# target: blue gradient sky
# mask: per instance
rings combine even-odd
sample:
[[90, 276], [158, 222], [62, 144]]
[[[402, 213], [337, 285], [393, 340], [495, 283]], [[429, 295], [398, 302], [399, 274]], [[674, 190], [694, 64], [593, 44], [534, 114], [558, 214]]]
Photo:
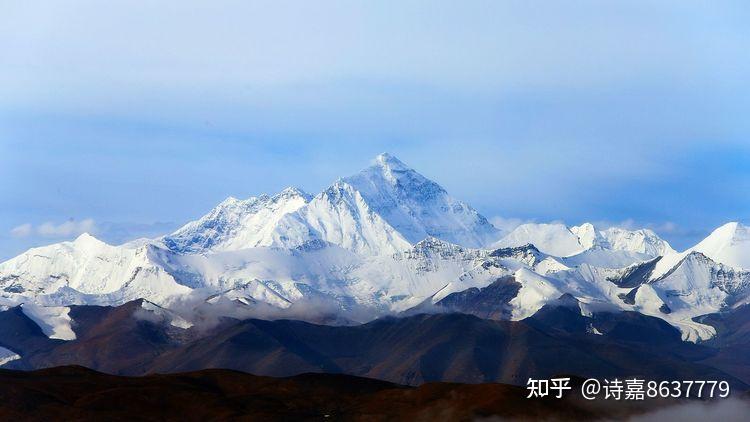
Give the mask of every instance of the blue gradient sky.
[[731, 220], [750, 222], [750, 7], [746, 2], [636, 1], [301, 2], [107, 2], [4, 2], [0, 23], [0, 260], [27, 248], [73, 237], [86, 228], [110, 242], [157, 235], [202, 214], [228, 195], [244, 197], [296, 185], [314, 194], [338, 177], [357, 171], [379, 152], [389, 151], [501, 224], [555, 220], [652, 227], [679, 248], [686, 248], [714, 227]]

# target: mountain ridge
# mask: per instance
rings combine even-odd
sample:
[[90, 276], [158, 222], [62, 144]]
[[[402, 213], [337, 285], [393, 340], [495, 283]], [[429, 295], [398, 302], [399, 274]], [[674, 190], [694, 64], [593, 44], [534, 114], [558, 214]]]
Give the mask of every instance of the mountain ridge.
[[[228, 198], [204, 216], [161, 238], [118, 246], [109, 245], [86, 233], [75, 240], [33, 249], [0, 264], [0, 306], [27, 304], [30, 312], [36, 308], [38, 323], [54, 336], [71, 336], [66, 317], [70, 305], [117, 305], [144, 298], [189, 325], [218, 316], [238, 317], [292, 318], [362, 323], [384, 315], [399, 314], [428, 304], [432, 309], [448, 296], [469, 298], [477, 291], [485, 304], [496, 301], [499, 308], [484, 307], [489, 318], [518, 320], [530, 316], [565, 293], [580, 301], [582, 314], [595, 309], [634, 311], [664, 319], [681, 330], [684, 340], [701, 341], [713, 337], [716, 331], [694, 320], [704, 314], [730, 309], [750, 301], [747, 272], [726, 262], [743, 265], [749, 230], [737, 222], [724, 225], [690, 250], [679, 253], [649, 229], [599, 228], [590, 223], [569, 227], [562, 224], [523, 224], [499, 240], [501, 233], [469, 205], [453, 198], [439, 185], [423, 176], [390, 154], [380, 154], [367, 168], [352, 176], [341, 178], [315, 196], [290, 187], [275, 195], [261, 195], [245, 199]], [[507, 298], [508, 289], [484, 290], [503, 277], [512, 277], [521, 287]]]

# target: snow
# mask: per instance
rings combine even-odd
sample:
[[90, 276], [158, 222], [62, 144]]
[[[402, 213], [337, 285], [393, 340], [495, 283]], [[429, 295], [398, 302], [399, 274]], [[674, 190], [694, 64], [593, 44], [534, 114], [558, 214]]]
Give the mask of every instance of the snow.
[[418, 173], [391, 155], [384, 153], [376, 157], [374, 164], [357, 174], [341, 180], [359, 192], [366, 203], [409, 242], [414, 243], [431, 236], [459, 245], [474, 248], [483, 247], [495, 241], [500, 232], [475, 210], [468, 205], [451, 197], [441, 186]]
[[298, 210], [309, 202], [309, 196], [300, 189], [290, 187], [271, 197], [267, 195], [241, 200], [229, 197], [200, 219], [189, 223], [164, 238], [164, 243], [172, 250], [183, 253], [196, 253], [210, 251], [224, 251], [271, 245], [277, 240], [274, 233], [281, 219], [286, 215]]
[[552, 274], [556, 272], [570, 270], [571, 268], [558, 261], [558, 260], [552, 257], [546, 257], [534, 267], [535, 271], [542, 275], [547, 275]]
[[700, 252], [687, 251], [679, 254], [675, 253], [664, 257], [658, 263], [651, 275], [649, 284], [662, 302], [672, 310], [670, 314], [664, 315], [654, 310], [659, 308], [654, 298], [652, 306], [644, 306], [640, 311], [646, 314], [663, 318], [681, 330], [684, 340], [691, 341], [707, 340], [716, 334], [712, 327], [695, 322], [695, 318], [703, 315], [720, 312], [726, 308], [747, 303], [750, 283], [750, 272], [744, 272], [714, 261]]
[[651, 315], [659, 315], [661, 311], [660, 310], [665, 303], [663, 299], [659, 295], [654, 286], [647, 284], [639, 286], [635, 296], [635, 309], [636, 309], [643, 313]]
[[[568, 227], [561, 223], [528, 223], [519, 226], [492, 246], [497, 247], [506, 247], [532, 244], [544, 253], [555, 256], [567, 258], [577, 256], [577, 259], [569, 262], [588, 263], [596, 265], [619, 266], [627, 265], [674, 252], [670, 245], [649, 229], [630, 230], [614, 227], [598, 231], [592, 223], [585, 223], [579, 226]], [[595, 253], [586, 253], [591, 251], [598, 251]]]
[[574, 226], [569, 228], [569, 231], [574, 234], [577, 238], [578, 243], [585, 249], [589, 249], [601, 243], [602, 236], [597, 231], [593, 224], [589, 223], [585, 223], [579, 226]]
[[40, 248], [34, 248], [0, 265], [0, 274], [9, 274], [13, 281], [11, 285], [4, 288], [22, 294], [32, 291], [35, 296], [55, 293], [66, 287], [83, 295], [109, 295], [130, 300], [140, 298], [160, 300], [170, 295], [187, 293], [189, 289], [180, 285], [154, 261], [153, 246], [145, 246], [135, 249], [108, 245], [88, 234], [83, 234], [72, 242], [64, 242]]
[[146, 300], [143, 300], [141, 306], [141, 308], [156, 315], [161, 318], [169, 322], [169, 324], [173, 326], [178, 328], [187, 329], [193, 326], [193, 324], [171, 311], [153, 303]]
[[750, 228], [737, 222], [730, 222], [716, 229], [699, 243], [683, 252], [679, 253], [675, 252], [666, 254], [657, 265], [652, 274], [652, 279], [658, 279], [678, 265], [685, 257], [694, 252], [698, 252], [718, 263], [739, 269], [750, 269]]
[[527, 223], [519, 226], [506, 236], [492, 246], [496, 248], [511, 247], [532, 244], [542, 252], [553, 256], [564, 257], [575, 255], [584, 251], [585, 247], [580, 242], [578, 237], [566, 226], [560, 223], [545, 224]]
[[264, 195], [243, 200], [229, 198], [200, 219], [186, 225], [163, 239], [171, 250], [181, 253], [199, 253], [229, 251], [263, 246], [296, 247], [314, 240], [329, 242], [360, 254], [392, 254], [406, 249], [429, 235], [467, 247], [482, 247], [497, 239], [499, 231], [471, 207], [450, 197], [442, 187], [421, 175], [391, 155], [382, 153], [375, 159], [373, 164], [355, 175], [341, 179], [313, 198], [297, 189], [290, 188], [272, 197]]
[[0, 347], [0, 366], [2, 366], [12, 361], [17, 360], [21, 358], [21, 356], [14, 352], [4, 347]]
[[35, 322], [49, 338], [53, 339], [70, 340], [74, 340], [76, 336], [71, 326], [71, 319], [69, 315], [70, 308], [66, 307], [49, 307], [41, 306], [30, 303], [22, 304], [22, 310], [24, 314]]
[[750, 269], [750, 228], [737, 222], [730, 222], [716, 229], [706, 238], [690, 250], [700, 252], [717, 262], [741, 269]]
[[514, 273], [514, 279], [522, 285], [516, 297], [509, 302], [512, 307], [512, 320], [520, 320], [531, 316], [546, 304], [559, 298], [563, 293], [555, 287], [552, 281], [528, 269], [523, 268]]
[[630, 265], [647, 261], [654, 258], [649, 255], [636, 252], [620, 250], [614, 250], [604, 249], [600, 247], [595, 247], [569, 257], [561, 258], [562, 263], [568, 266], [574, 267], [586, 264], [604, 268], [622, 268]]
[[309, 205], [295, 214], [287, 217], [282, 221], [287, 225], [282, 227], [284, 231], [279, 235], [279, 239], [291, 239], [283, 242], [283, 246], [295, 246], [300, 243], [286, 233], [312, 233], [312, 237], [326, 241], [360, 254], [374, 255], [379, 254], [391, 254], [410, 247], [411, 243], [372, 208], [359, 191], [346, 182], [339, 181], [312, 200]]
[[597, 328], [590, 324], [589, 325], [587, 328], [587, 332], [594, 335], [603, 335]]
[[628, 230], [616, 227], [611, 227], [600, 232], [601, 236], [606, 243], [603, 247], [610, 250], [630, 252], [641, 254], [651, 257], [661, 256], [675, 252], [666, 240], [661, 239], [656, 233], [649, 229]]

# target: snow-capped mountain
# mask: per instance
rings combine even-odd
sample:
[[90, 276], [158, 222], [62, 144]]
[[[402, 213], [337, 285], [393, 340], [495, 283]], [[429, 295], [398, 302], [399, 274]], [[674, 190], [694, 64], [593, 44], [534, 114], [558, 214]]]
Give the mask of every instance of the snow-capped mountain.
[[372, 211], [378, 214], [392, 227], [408, 241], [413, 244], [431, 236], [456, 244], [472, 248], [483, 247], [497, 240], [499, 232], [488, 220], [467, 204], [451, 197], [442, 187], [413, 170], [391, 155], [384, 153], [377, 157], [374, 164], [356, 175], [342, 179], [341, 183], [351, 186], [359, 193]]
[[668, 242], [660, 238], [656, 233], [649, 229], [645, 229], [629, 230], [616, 227], [612, 227], [598, 232], [603, 240], [593, 245], [606, 249], [639, 253], [653, 257], [666, 255], [675, 252]]
[[628, 230], [615, 227], [611, 227], [604, 230], [598, 230], [590, 223], [569, 227], [560, 223], [539, 224], [535, 223], [527, 223], [519, 226], [492, 246], [499, 247], [509, 247], [533, 244], [541, 251], [550, 255], [565, 258], [572, 264], [588, 263], [599, 266], [620, 267], [650, 259], [659, 256], [674, 253], [670, 245], [649, 229]]
[[169, 296], [188, 293], [190, 289], [176, 282], [173, 277], [164, 270], [155, 255], [156, 248], [148, 245], [133, 249], [108, 245], [88, 234], [83, 234], [73, 241], [32, 249], [0, 265], [0, 286], [3, 298], [30, 296], [45, 304], [66, 305], [80, 303], [113, 304], [138, 298], [159, 299]]
[[734, 308], [747, 303], [750, 298], [750, 272], [734, 268], [715, 261], [699, 252], [693, 251], [686, 254], [677, 264], [664, 274], [651, 278], [647, 284], [653, 291], [650, 296], [651, 309], [645, 309], [645, 313], [659, 316], [653, 308], [660, 312], [669, 314], [668, 320], [672, 320], [677, 324], [683, 324], [693, 332], [688, 339], [708, 339], [716, 333], [712, 327], [697, 323], [695, 319], [700, 316]]
[[345, 322], [363, 322], [386, 314], [466, 308], [493, 318], [524, 319], [563, 296], [576, 299], [582, 312], [634, 311], [662, 318], [682, 331], [685, 340], [709, 339], [714, 333], [713, 328], [696, 321], [697, 317], [746, 304], [750, 295], [749, 228], [734, 222], [721, 227], [696, 246], [679, 254], [651, 230], [598, 229], [589, 223], [571, 227], [560, 224], [523, 224], [498, 241], [501, 233], [472, 207], [449, 196], [445, 190], [389, 154], [381, 154], [362, 172], [340, 179], [314, 197], [291, 187], [274, 196], [262, 195], [243, 200], [228, 198], [204, 216], [163, 237], [114, 247], [85, 234], [73, 241], [32, 249], [0, 265], [0, 306], [24, 305], [23, 310], [51, 337], [69, 339], [68, 306], [78, 304], [117, 305], [140, 298], [179, 327], [188, 327], [197, 319], [213, 316], [305, 318], [313, 313]]
[[313, 199], [310, 203], [297, 212], [283, 217], [273, 232], [279, 241], [273, 245], [287, 248], [300, 246], [307, 242], [316, 240], [330, 243], [360, 254], [376, 255], [394, 253], [409, 247], [411, 243], [374, 210], [361, 194], [352, 186], [342, 181], [338, 181]]
[[575, 255], [587, 249], [581, 242], [578, 236], [569, 228], [563, 224], [559, 223], [542, 224], [532, 223], [527, 223], [519, 226], [492, 246], [500, 248], [507, 247], [515, 247], [528, 244], [532, 244], [542, 252], [555, 256], [564, 257]]
[[182, 253], [194, 253], [245, 249], [260, 246], [270, 246], [284, 239], [275, 238], [279, 221], [286, 215], [298, 210], [309, 202], [310, 197], [300, 189], [291, 187], [274, 196], [263, 195], [242, 200], [231, 197], [221, 203], [207, 214], [198, 220], [188, 223], [163, 239], [164, 244], [171, 250]]
[[373, 164], [356, 175], [341, 179], [312, 199], [298, 189], [290, 188], [272, 197], [264, 195], [243, 200], [229, 198], [203, 217], [186, 225], [164, 238], [164, 242], [171, 250], [181, 253], [211, 252], [237, 250], [261, 246], [296, 247], [314, 240], [325, 241], [358, 253], [373, 254], [392, 254], [403, 250], [427, 237], [432, 236], [467, 247], [482, 247], [497, 239], [499, 231], [470, 206], [449, 196], [442, 187], [421, 175], [391, 155], [383, 153], [376, 158]]
[[651, 274], [652, 279], [660, 278], [676, 266], [688, 255], [694, 252], [698, 252], [718, 263], [738, 269], [750, 269], [750, 228], [738, 222], [730, 222], [716, 229], [704, 239], [694, 246], [680, 253], [674, 252], [665, 254], [655, 265]]

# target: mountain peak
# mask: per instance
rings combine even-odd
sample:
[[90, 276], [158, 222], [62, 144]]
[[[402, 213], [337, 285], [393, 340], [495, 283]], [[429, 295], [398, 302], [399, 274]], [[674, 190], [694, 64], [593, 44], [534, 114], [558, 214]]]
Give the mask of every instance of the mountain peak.
[[412, 244], [431, 236], [466, 247], [481, 247], [497, 239], [497, 231], [487, 220], [466, 204], [453, 198], [438, 184], [409, 167], [391, 154], [383, 153], [376, 157], [372, 164], [358, 173], [338, 180], [334, 185], [325, 192], [325, 197], [336, 199], [337, 195], [328, 195], [329, 191], [334, 192], [348, 192], [352, 195], [360, 197], [362, 203], [366, 204], [368, 212], [376, 213], [396, 231]]
[[732, 239], [738, 236], [743, 238], [750, 230], [750, 228], [738, 222], [730, 222], [721, 226], [713, 231], [711, 235], [716, 235], [726, 239]]
[[396, 157], [386, 152], [383, 152], [376, 157], [374, 161], [378, 166], [394, 170], [409, 170], [411, 169]]
[[217, 205], [217, 207], [226, 207], [230, 206], [235, 205], [240, 202], [241, 202], [241, 200], [235, 197], [231, 196], [229, 196]]
[[295, 197], [303, 198], [307, 203], [310, 199], [310, 195], [298, 187], [291, 186], [284, 189], [273, 197], [276, 198], [297, 198]]
[[744, 225], [738, 222], [729, 222], [717, 228], [705, 239], [700, 244], [709, 243], [717, 245], [722, 243], [722, 246], [748, 241], [750, 241], [750, 227]]
[[542, 252], [550, 255], [562, 257], [571, 256], [581, 252], [586, 249], [582, 246], [576, 233], [570, 230], [564, 223], [531, 223], [521, 224], [510, 233], [502, 239], [494, 244], [493, 247], [502, 248], [521, 246], [528, 244], [532, 244]]
[[649, 230], [644, 229], [636, 230], [630, 230], [614, 227], [599, 231], [592, 223], [584, 223], [578, 226], [568, 227], [561, 223], [527, 223], [519, 226], [493, 246], [499, 247], [520, 246], [527, 243], [533, 244], [543, 252], [557, 257], [570, 257], [589, 250], [603, 250], [631, 252], [646, 255], [653, 257], [675, 252], [668, 243]]
[[230, 196], [209, 212], [197, 220], [189, 222], [171, 234], [164, 237], [164, 245], [172, 251], [182, 253], [199, 253], [211, 250], [216, 251], [241, 249], [259, 246], [266, 246], [272, 242], [271, 236], [276, 224], [285, 215], [296, 211], [310, 201], [309, 195], [295, 187], [289, 187], [272, 197], [266, 194], [242, 200]]
[[750, 267], [750, 228], [738, 222], [731, 222], [723, 225], [716, 229], [707, 237], [691, 249], [702, 253], [715, 261], [734, 267], [746, 269]]
[[424, 184], [427, 183], [436, 184], [420, 174], [389, 153], [382, 153], [375, 158], [372, 165], [366, 168], [357, 175], [343, 179], [348, 182], [352, 182], [355, 179], [362, 178], [369, 179], [371, 183], [378, 183], [384, 181], [391, 185], [395, 186], [399, 185], [405, 187]]
[[101, 244], [105, 243], [103, 242], [87, 232], [85, 232], [81, 234], [74, 240], [74, 243], [81, 245], [86, 244]]
[[[373, 164], [354, 175], [340, 179], [337, 183], [344, 183], [359, 191], [368, 202], [379, 205], [393, 206], [397, 203], [408, 198], [420, 202], [429, 201], [446, 194], [445, 190], [435, 182], [425, 177], [402, 162], [397, 158], [387, 153], [382, 153], [375, 158]], [[421, 236], [419, 240], [425, 237]]]
[[109, 245], [90, 234], [86, 232], [84, 232], [71, 242], [73, 247], [78, 250], [85, 251], [89, 253], [94, 253], [103, 249], [107, 248]]

